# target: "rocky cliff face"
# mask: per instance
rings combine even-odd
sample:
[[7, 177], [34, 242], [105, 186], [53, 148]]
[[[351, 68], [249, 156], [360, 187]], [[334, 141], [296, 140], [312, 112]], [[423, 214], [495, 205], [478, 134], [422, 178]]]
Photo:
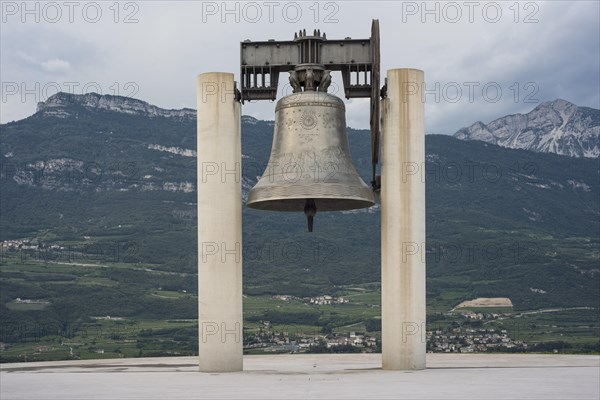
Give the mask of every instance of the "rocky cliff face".
[[542, 103], [529, 113], [509, 115], [495, 120], [487, 124], [477, 122], [470, 126], [462, 129], [454, 134], [456, 138], [464, 140], [477, 140], [495, 144], [508, 148], [523, 149], [539, 152], [553, 153], [575, 157], [600, 157], [600, 110], [584, 107], [579, 107], [565, 100], [558, 99], [554, 101]]
[[134, 115], [141, 115], [149, 117], [169, 117], [189, 119], [196, 119], [196, 111], [192, 109], [168, 110], [151, 105], [146, 102], [128, 97], [107, 95], [100, 95], [96, 93], [90, 93], [83, 95], [76, 95], [60, 92], [48, 98], [45, 102], [39, 102], [37, 106], [37, 112], [41, 112], [45, 115], [65, 118], [70, 115], [68, 109], [75, 105], [78, 105], [89, 109], [100, 110], [105, 110]]

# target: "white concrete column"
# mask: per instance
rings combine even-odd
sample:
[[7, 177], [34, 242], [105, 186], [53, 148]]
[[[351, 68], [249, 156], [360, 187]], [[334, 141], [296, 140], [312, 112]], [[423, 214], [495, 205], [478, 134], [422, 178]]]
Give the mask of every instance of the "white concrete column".
[[424, 77], [423, 71], [412, 69], [392, 69], [387, 72], [387, 97], [382, 102], [381, 179], [382, 327], [382, 369], [397, 370], [425, 369], [426, 365], [426, 337], [425, 322], [426, 318], [425, 263], [425, 193], [424, 105], [421, 94]]
[[241, 105], [235, 99], [233, 73], [203, 73], [197, 77], [197, 136], [198, 244], [199, 338], [199, 366], [201, 372], [225, 372], [242, 371], [243, 365], [242, 257], [242, 203], [241, 180]]

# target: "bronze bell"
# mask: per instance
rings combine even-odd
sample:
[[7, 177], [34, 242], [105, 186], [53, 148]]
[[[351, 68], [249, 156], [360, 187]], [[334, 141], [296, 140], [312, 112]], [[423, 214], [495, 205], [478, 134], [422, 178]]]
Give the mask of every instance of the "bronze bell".
[[365, 208], [374, 206], [374, 196], [371, 190], [360, 177], [352, 164], [347, 138], [344, 102], [339, 98], [322, 91], [299, 91], [279, 99], [276, 106], [275, 127], [272, 148], [269, 162], [263, 175], [248, 194], [247, 206], [254, 209], [276, 211], [304, 211], [307, 216], [309, 232], [312, 232], [313, 218], [317, 211], [335, 211]]

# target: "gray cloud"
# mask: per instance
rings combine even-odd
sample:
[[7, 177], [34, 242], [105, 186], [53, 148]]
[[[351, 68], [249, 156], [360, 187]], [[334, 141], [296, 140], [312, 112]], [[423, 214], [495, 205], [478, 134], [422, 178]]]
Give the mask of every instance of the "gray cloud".
[[[318, 3], [318, 8], [311, 2], [277, 2], [271, 10], [261, 2], [228, 2], [224, 10], [221, 2], [120, 2], [118, 15], [110, 2], [100, 2], [101, 18], [92, 24], [95, 8], [85, 1], [75, 10], [71, 23], [67, 10], [62, 10], [62, 20], [50, 23], [40, 7], [40, 21], [3, 13], [0, 62], [3, 90], [1, 122], [24, 118], [34, 112], [36, 102], [53, 93], [55, 86], [78, 93], [93, 90], [109, 94], [131, 95], [165, 108], [195, 107], [195, 76], [205, 71], [230, 71], [239, 76], [239, 42], [243, 40], [291, 39], [296, 30], [319, 28], [331, 38], [369, 37], [371, 18], [379, 18], [382, 31], [382, 69], [409, 67], [424, 69], [427, 81], [426, 132], [449, 134], [478, 120], [486, 122], [509, 113], [527, 112], [543, 101], [563, 98], [580, 105], [600, 107], [600, 51], [599, 2], [589, 1], [519, 2], [476, 2], [471, 17], [465, 2], [403, 2], [399, 1], [363, 2], [358, 1]], [[348, 124], [355, 127], [368, 127], [368, 101], [356, 99], [347, 102]], [[271, 101], [245, 104], [243, 112], [264, 119], [273, 119], [274, 105]], [[5, 89], [15, 89], [5, 83], [17, 84], [19, 92], [8, 96]], [[501, 17], [493, 23], [496, 8], [501, 10]], [[499, 87], [502, 95], [495, 100], [494, 93]], [[538, 22], [524, 23], [527, 16]], [[31, 91], [24, 97], [22, 89]]]

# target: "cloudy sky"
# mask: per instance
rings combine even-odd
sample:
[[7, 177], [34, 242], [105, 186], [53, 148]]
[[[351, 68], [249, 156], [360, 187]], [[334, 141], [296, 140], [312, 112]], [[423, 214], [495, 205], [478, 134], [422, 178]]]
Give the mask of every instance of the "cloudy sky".
[[[39, 2], [3, 1], [0, 42], [2, 95], [0, 119], [2, 123], [24, 118], [35, 112], [36, 104], [59, 90], [79, 94], [93, 91], [135, 97], [164, 108], [195, 108], [195, 76], [201, 72], [230, 71], [239, 76], [239, 42], [243, 40], [290, 40], [296, 30], [320, 28], [330, 38], [369, 38], [372, 18], [379, 18], [382, 38], [382, 70], [406, 67], [423, 69], [426, 77], [426, 133], [450, 134], [478, 120], [487, 122], [506, 114], [529, 111], [541, 102], [561, 98], [583, 106], [600, 108], [600, 1], [587, 1], [427, 1], [327, 1], [323, 2], [307, 1], [206, 2], [196, 1], [107, 1]], [[360, 128], [369, 125], [367, 98], [347, 101], [348, 126]], [[273, 119], [275, 103], [263, 101], [244, 105], [243, 113], [263, 119]]]

